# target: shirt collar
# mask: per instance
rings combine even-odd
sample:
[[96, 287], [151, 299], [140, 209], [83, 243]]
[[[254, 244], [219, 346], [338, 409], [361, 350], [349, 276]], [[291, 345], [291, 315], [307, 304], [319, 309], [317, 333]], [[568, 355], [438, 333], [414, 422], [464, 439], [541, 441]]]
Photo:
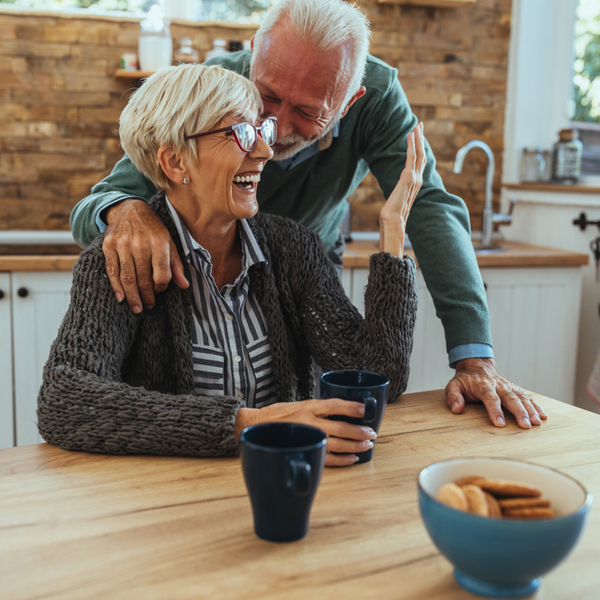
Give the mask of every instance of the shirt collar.
[[308, 146], [301, 150], [298, 154], [283, 160], [275, 161], [277, 165], [281, 167], [285, 171], [289, 170], [302, 162], [310, 158], [319, 152], [325, 150], [331, 146], [333, 139], [339, 137], [340, 125], [339, 121], [325, 136], [313, 142]]
[[[249, 268], [255, 264], [267, 261], [246, 219], [240, 219], [237, 221], [242, 247], [242, 275], [245, 275]], [[175, 209], [166, 196], [165, 202], [175, 225], [188, 263], [193, 264], [191, 257], [193, 253], [200, 257], [205, 262], [212, 264], [211, 258], [209, 252], [200, 245], [191, 235]]]

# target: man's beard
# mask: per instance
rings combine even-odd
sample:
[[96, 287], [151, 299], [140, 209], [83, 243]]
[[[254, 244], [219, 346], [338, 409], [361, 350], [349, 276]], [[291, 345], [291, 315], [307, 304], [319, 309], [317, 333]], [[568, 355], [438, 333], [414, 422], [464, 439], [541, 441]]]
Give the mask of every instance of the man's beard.
[[285, 144], [285, 148], [273, 148], [274, 155], [272, 160], [279, 161], [287, 159], [297, 154], [306, 147], [313, 143], [313, 141], [306, 141], [304, 138], [297, 134], [290, 134], [290, 135], [277, 139], [276, 144]]
[[285, 148], [273, 148], [274, 155], [272, 160], [277, 161], [285, 160], [294, 156], [310, 145], [317, 142], [328, 134], [339, 122], [341, 118], [341, 113], [335, 118], [334, 118], [323, 133], [315, 140], [308, 141], [298, 134], [291, 134], [282, 138], [278, 138], [276, 141], [277, 144], [285, 144]]

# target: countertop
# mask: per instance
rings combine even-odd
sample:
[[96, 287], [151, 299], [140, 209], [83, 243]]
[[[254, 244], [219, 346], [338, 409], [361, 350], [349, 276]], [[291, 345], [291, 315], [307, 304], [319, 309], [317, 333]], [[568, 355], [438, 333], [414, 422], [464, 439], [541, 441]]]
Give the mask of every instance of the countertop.
[[[530, 245], [522, 243], [503, 240], [496, 242], [507, 248], [505, 251], [489, 254], [480, 254], [476, 256], [480, 268], [494, 267], [498, 268], [507, 267], [578, 267], [588, 265], [589, 259], [587, 254]], [[349, 268], [368, 268], [370, 255], [378, 251], [378, 242], [370, 240], [366, 241], [354, 241], [347, 244], [344, 256], [344, 267]], [[406, 252], [414, 257], [412, 251]]]
[[[589, 258], [586, 254], [535, 246], [516, 242], [502, 241], [501, 245], [506, 246], [506, 251], [493, 254], [481, 254], [477, 256], [479, 267], [576, 267], [588, 265]], [[66, 271], [71, 270], [78, 256], [74, 254], [41, 254], [39, 255], [0, 255], [0, 271]], [[378, 251], [378, 242], [369, 241], [355, 241], [347, 244], [344, 256], [344, 267], [349, 268], [368, 268], [370, 255]]]
[[[440, 600], [476, 600], [454, 582], [451, 564], [441, 556], [429, 538], [419, 514], [416, 477], [422, 468], [438, 460], [475, 455], [523, 459], [557, 469], [579, 480], [598, 499], [600, 495], [600, 416], [548, 398], [534, 396], [550, 416], [541, 426], [522, 431], [510, 417], [505, 428], [493, 428], [481, 403], [469, 404], [462, 415], [454, 415], [447, 409], [443, 390], [406, 395], [389, 405], [376, 443], [373, 461], [342, 469], [325, 469], [312, 510], [308, 535], [298, 542], [279, 545], [256, 538], [239, 458], [208, 459], [142, 456], [114, 456], [65, 451], [46, 444], [21, 446], [0, 451], [0, 575], [2, 600], [82, 600], [178, 599], [249, 600], [361, 599], [376, 596], [378, 600], [417, 599]], [[600, 511], [592, 508], [586, 532], [570, 556], [543, 578], [538, 600], [597, 600], [600, 583]]]

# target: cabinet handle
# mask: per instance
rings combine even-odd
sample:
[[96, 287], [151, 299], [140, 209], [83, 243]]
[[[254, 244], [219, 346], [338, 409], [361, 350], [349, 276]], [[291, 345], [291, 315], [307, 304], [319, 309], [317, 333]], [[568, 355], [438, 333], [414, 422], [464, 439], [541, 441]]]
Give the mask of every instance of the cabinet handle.
[[3, 299], [5, 294], [3, 290], [0, 290], [0, 300]]
[[24, 298], [28, 296], [29, 295], [29, 291], [27, 288], [23, 287], [22, 287], [17, 290], [18, 297]]

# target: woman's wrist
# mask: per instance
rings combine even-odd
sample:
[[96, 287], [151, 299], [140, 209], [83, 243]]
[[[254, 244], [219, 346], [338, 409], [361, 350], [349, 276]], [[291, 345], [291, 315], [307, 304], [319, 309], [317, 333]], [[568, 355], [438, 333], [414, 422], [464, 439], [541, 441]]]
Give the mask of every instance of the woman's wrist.
[[242, 407], [237, 411], [234, 427], [234, 433], [236, 440], [239, 440], [240, 435], [244, 428], [257, 423], [260, 422], [258, 416], [260, 409], [253, 409]]
[[403, 248], [405, 235], [402, 221], [400, 218], [392, 219], [380, 219], [380, 241], [379, 248], [380, 252], [386, 252], [402, 259], [403, 253]]

